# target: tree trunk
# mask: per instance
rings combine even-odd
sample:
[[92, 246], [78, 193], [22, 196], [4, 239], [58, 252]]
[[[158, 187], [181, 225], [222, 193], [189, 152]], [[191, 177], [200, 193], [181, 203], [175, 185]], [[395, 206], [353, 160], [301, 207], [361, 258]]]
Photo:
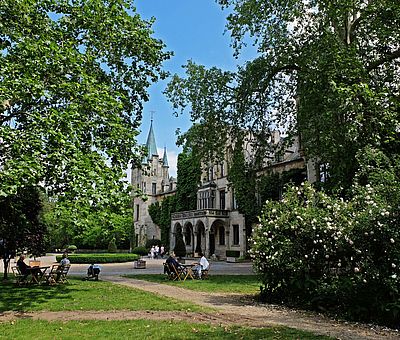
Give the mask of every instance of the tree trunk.
[[11, 258], [7, 256], [6, 255], [3, 259], [4, 269], [4, 273], [3, 280], [7, 280], [8, 278], [8, 268]]

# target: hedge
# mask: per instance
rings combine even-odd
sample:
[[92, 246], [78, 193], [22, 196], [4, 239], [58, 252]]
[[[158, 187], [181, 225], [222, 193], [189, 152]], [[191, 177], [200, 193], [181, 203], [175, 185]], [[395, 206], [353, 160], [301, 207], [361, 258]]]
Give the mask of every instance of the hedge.
[[[71, 263], [76, 264], [109, 263], [128, 262], [136, 260], [140, 258], [140, 256], [136, 254], [110, 253], [105, 253], [101, 254], [70, 254], [68, 257]], [[62, 259], [62, 255], [56, 255], [56, 261], [58, 262]]]

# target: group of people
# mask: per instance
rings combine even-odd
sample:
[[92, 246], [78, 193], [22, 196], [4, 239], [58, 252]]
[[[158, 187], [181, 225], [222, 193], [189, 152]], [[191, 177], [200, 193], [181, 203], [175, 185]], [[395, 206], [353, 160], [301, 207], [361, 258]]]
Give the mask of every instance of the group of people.
[[[39, 267], [32, 267], [26, 264], [25, 262], [25, 258], [26, 258], [24, 254], [21, 254], [16, 264], [20, 272], [24, 277], [25, 278], [31, 275], [35, 276], [39, 273], [40, 269]], [[59, 264], [59, 268], [57, 271], [57, 276], [56, 280], [58, 281], [61, 275], [62, 268], [65, 266], [70, 264], [67, 253], [64, 253], [61, 260]]]
[[165, 247], [163, 245], [159, 246], [157, 245], [153, 245], [150, 249], [150, 258], [152, 259], [156, 258], [156, 259], [160, 256], [162, 258], [164, 257], [165, 253]]
[[[199, 253], [200, 257], [199, 261], [193, 263], [194, 267], [192, 269], [195, 274], [197, 278], [201, 279], [202, 277], [202, 271], [208, 270], [209, 268], [209, 262], [206, 258], [203, 253]], [[169, 257], [167, 258], [166, 262], [169, 266], [170, 264], [174, 266], [176, 267], [174, 268], [180, 269], [184, 269], [184, 266], [182, 265], [177, 261], [173, 252], [171, 252]]]

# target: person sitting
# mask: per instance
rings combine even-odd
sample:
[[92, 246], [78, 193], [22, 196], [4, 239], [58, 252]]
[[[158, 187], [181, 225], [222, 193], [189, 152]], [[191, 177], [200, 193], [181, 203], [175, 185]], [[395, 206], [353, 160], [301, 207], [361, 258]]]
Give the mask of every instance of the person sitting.
[[31, 267], [24, 262], [25, 258], [25, 255], [21, 254], [17, 262], [17, 266], [20, 272], [24, 277], [24, 280], [30, 273], [31, 275], [31, 270], [30, 272]]
[[95, 264], [91, 264], [88, 269], [87, 272], [87, 280], [93, 278], [97, 281], [98, 281], [98, 277], [100, 272], [100, 266]]
[[70, 265], [68, 264], [70, 264], [70, 260], [68, 258], [68, 254], [66, 253], [64, 253], [60, 262], [60, 266]]
[[183, 269], [184, 267], [175, 259], [175, 255], [174, 252], [171, 252], [169, 256], [166, 260], [166, 264], [168, 265], [172, 265], [177, 269]]
[[56, 282], [59, 282], [64, 268], [65, 266], [70, 265], [70, 260], [68, 258], [68, 254], [66, 253], [64, 253], [58, 267], [57, 272]]
[[200, 257], [200, 261], [195, 264], [197, 264], [193, 269], [194, 272], [197, 273], [198, 278], [201, 279], [202, 273], [202, 271], [208, 270], [209, 266], [209, 263], [204, 254], [200, 252], [199, 254], [201, 258]]

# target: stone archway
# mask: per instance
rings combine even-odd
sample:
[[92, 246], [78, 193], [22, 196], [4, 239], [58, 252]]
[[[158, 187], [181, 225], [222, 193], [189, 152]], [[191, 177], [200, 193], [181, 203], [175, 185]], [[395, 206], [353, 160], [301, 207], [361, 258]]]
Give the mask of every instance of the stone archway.
[[193, 226], [191, 222], [186, 222], [183, 228], [182, 234], [183, 232], [183, 237], [186, 247], [186, 252], [189, 253], [194, 253], [195, 247], [195, 241], [194, 237]]
[[180, 223], [178, 222], [176, 223], [175, 223], [171, 231], [172, 233], [172, 234], [170, 238], [170, 251], [171, 251], [175, 248], [176, 242], [176, 238], [178, 234], [182, 232], [182, 227]]
[[199, 252], [205, 253], [206, 251], [206, 232], [204, 223], [202, 221], [198, 221], [196, 224], [195, 230], [195, 245], [194, 252], [197, 253], [201, 253]]
[[210, 256], [214, 254], [219, 258], [226, 258], [227, 240], [227, 236], [226, 238], [227, 226], [225, 222], [217, 218], [212, 224], [210, 230], [209, 238], [209, 242]]

